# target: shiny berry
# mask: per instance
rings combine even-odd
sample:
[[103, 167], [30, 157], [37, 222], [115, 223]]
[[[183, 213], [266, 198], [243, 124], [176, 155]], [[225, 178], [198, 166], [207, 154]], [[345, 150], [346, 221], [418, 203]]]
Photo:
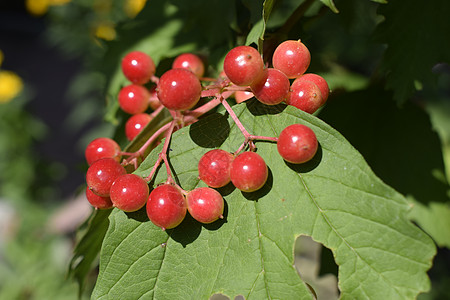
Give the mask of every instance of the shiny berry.
[[125, 133], [128, 140], [131, 141], [141, 132], [152, 119], [151, 115], [144, 113], [140, 113], [142, 114], [137, 114], [130, 117], [127, 121], [125, 125]]
[[306, 162], [312, 159], [317, 151], [318, 147], [318, 143], [317, 138], [315, 134], [312, 129], [305, 125], [299, 124], [294, 124], [289, 126], [288, 126], [280, 133], [277, 144], [277, 148], [279, 153], [283, 159], [291, 163], [298, 164]]
[[324, 78], [319, 75], [312, 73], [307, 73], [298, 78], [298, 80], [308, 80], [314, 82], [319, 88], [321, 92], [322, 98], [322, 102], [324, 103], [328, 99], [329, 93], [329, 87], [327, 82]]
[[105, 197], [109, 197], [110, 191], [111, 186], [115, 179], [121, 175], [126, 174], [125, 168], [119, 163], [115, 160], [111, 158], [103, 158], [93, 163], [88, 169], [86, 175], [86, 181], [88, 186], [91, 191], [99, 196]]
[[158, 83], [157, 92], [158, 97], [161, 103], [168, 109], [181, 111], [190, 109], [199, 101], [202, 89], [201, 83], [194, 73], [186, 69], [170, 69], [162, 75]]
[[194, 219], [202, 223], [208, 224], [213, 222], [220, 218], [223, 218], [224, 202], [223, 198], [219, 192], [211, 188], [205, 187], [201, 187], [193, 190], [189, 192], [186, 198], [187, 203], [187, 207], [190, 214]]
[[133, 174], [125, 174], [116, 178], [111, 187], [110, 192], [110, 197], [112, 202], [115, 207], [123, 211], [128, 212], [136, 211], [143, 207], [146, 203], [149, 195], [149, 188], [147, 182], [141, 177], [137, 175]]
[[122, 61], [121, 65], [123, 73], [128, 80], [135, 84], [144, 84], [148, 82], [155, 73], [155, 65], [151, 57], [145, 53], [140, 51], [132, 51], [125, 56]]
[[258, 154], [254, 152], [246, 151], [237, 156], [234, 160], [231, 165], [230, 172], [230, 177], [232, 182], [236, 188], [242, 191], [247, 192], [252, 192], [257, 190], [261, 188], [265, 183], [267, 179], [268, 175], [268, 169], [266, 164], [263, 158]]
[[272, 62], [273, 67], [281, 71], [289, 78], [296, 78], [304, 74], [309, 66], [311, 59], [310, 53], [307, 47], [299, 40], [288, 40], [280, 44], [275, 50], [273, 55]]
[[178, 188], [169, 184], [164, 184], [157, 187], [150, 193], [146, 206], [147, 215], [152, 223], [162, 228], [163, 230], [173, 228], [179, 225], [183, 220], [187, 211], [186, 202], [184, 196]]
[[118, 99], [119, 105], [123, 111], [129, 114], [136, 114], [145, 112], [147, 110], [149, 103], [150, 94], [144, 86], [133, 84], [125, 86], [121, 89], [118, 95]]
[[230, 182], [230, 167], [234, 157], [231, 153], [220, 149], [214, 149], [205, 153], [200, 159], [198, 165], [199, 179], [206, 183], [209, 187], [217, 188], [222, 187], [226, 185]]
[[99, 196], [95, 194], [87, 187], [85, 193], [86, 193], [86, 197], [89, 203], [94, 207], [98, 209], [108, 209], [113, 207], [110, 197], [105, 197]]
[[288, 94], [290, 86], [289, 80], [284, 73], [276, 69], [270, 68], [264, 70], [264, 75], [260, 79], [256, 81], [251, 85], [251, 89], [255, 97], [261, 102], [268, 105], [275, 105], [280, 103], [284, 101]]
[[239, 46], [230, 50], [226, 56], [224, 62], [224, 71], [229, 80], [235, 84], [239, 86], [249, 86], [261, 76], [264, 67], [264, 63], [261, 56], [258, 51], [254, 48], [249, 46]]
[[121, 149], [119, 145], [113, 140], [109, 138], [104, 137], [100, 137], [91, 141], [88, 145], [85, 150], [85, 157], [88, 164], [89, 165], [102, 158], [112, 158], [120, 162], [120, 153]]
[[301, 77], [293, 82], [291, 86], [291, 90], [285, 102], [289, 105], [291, 105], [306, 112], [311, 114], [321, 107], [323, 103], [321, 92], [318, 86], [314, 82], [307, 80], [302, 80]]

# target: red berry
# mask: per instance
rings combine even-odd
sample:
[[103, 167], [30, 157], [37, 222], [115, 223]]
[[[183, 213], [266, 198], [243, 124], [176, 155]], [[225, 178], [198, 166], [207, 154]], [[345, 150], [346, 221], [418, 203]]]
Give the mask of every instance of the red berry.
[[157, 93], [159, 99], [162, 104], [169, 109], [183, 111], [192, 108], [200, 99], [202, 88], [200, 81], [192, 72], [186, 69], [171, 69], [164, 73], [158, 82]]
[[219, 192], [211, 188], [205, 187], [201, 187], [195, 189], [188, 193], [186, 200], [187, 200], [187, 204], [188, 210], [192, 217], [199, 222], [207, 224], [215, 221], [218, 219], [223, 217], [224, 204], [224, 200]]
[[104, 137], [100, 137], [91, 141], [88, 145], [85, 150], [85, 157], [88, 164], [89, 165], [102, 158], [112, 158], [120, 162], [120, 152], [121, 150], [119, 145], [113, 140], [109, 138]]
[[202, 77], [204, 73], [204, 65], [202, 61], [197, 55], [190, 53], [186, 53], [179, 55], [174, 61], [172, 65], [172, 69], [181, 68], [187, 69], [194, 73], [198, 78]]
[[224, 62], [224, 71], [229, 80], [235, 84], [239, 86], [249, 86], [260, 77], [263, 73], [264, 63], [261, 56], [258, 51], [254, 48], [249, 46], [239, 46], [230, 50], [226, 56]]
[[116, 178], [123, 174], [127, 174], [125, 168], [119, 163], [115, 160], [111, 158], [103, 158], [93, 163], [88, 169], [86, 175], [86, 181], [89, 188], [94, 193], [100, 196], [105, 197], [109, 197], [110, 193], [110, 189], [112, 184]]
[[151, 115], [144, 113], [140, 113], [142, 114], [137, 114], [130, 117], [127, 121], [125, 125], [125, 133], [129, 141], [132, 141], [145, 127], [152, 119]]
[[231, 153], [220, 149], [213, 149], [204, 154], [200, 159], [198, 165], [199, 178], [207, 184], [208, 186], [216, 188], [222, 187], [226, 185], [230, 182], [230, 167], [234, 157]]
[[149, 91], [150, 96], [149, 97], [149, 102], [148, 104], [152, 110], [155, 110], [162, 105], [157, 96], [156, 87], [157, 86], [152, 86]]
[[161, 227], [163, 230], [173, 228], [179, 225], [184, 219], [187, 210], [185, 198], [178, 188], [169, 184], [165, 184], [155, 188], [150, 194], [147, 203], [146, 208], [147, 214], [151, 222], [157, 226]]
[[296, 164], [304, 163], [312, 159], [317, 151], [318, 147], [318, 143], [317, 138], [314, 132], [307, 126], [300, 124], [294, 124], [289, 126], [288, 126], [280, 133], [277, 144], [277, 148], [279, 153], [286, 161]]
[[140, 85], [132, 84], [127, 86], [126, 86], [121, 89], [118, 95], [118, 99], [121, 109], [127, 113], [132, 114], [136, 114], [145, 112], [147, 110], [149, 103], [150, 94], [146, 88]]
[[307, 80], [302, 80], [299, 78], [292, 83], [291, 87], [291, 91], [286, 99], [286, 103], [304, 111], [311, 114], [315, 112], [323, 103], [321, 92], [319, 88], [316, 84], [311, 81]]
[[319, 88], [321, 92], [323, 104], [328, 99], [329, 93], [329, 87], [327, 82], [324, 78], [319, 75], [312, 73], [307, 73], [298, 78], [300, 80], [308, 80], [314, 82]]
[[260, 79], [256, 81], [251, 85], [251, 89], [255, 97], [261, 102], [268, 105], [275, 105], [280, 103], [284, 101], [288, 94], [290, 86], [289, 80], [284, 73], [276, 69], [269, 68], [264, 71], [264, 75]]
[[121, 65], [123, 73], [128, 80], [135, 84], [144, 84], [148, 82], [155, 73], [155, 65], [151, 57], [145, 53], [138, 51], [132, 51], [125, 56], [122, 61]]
[[247, 192], [252, 192], [257, 190], [261, 188], [265, 183], [267, 179], [268, 175], [268, 169], [266, 164], [263, 158], [258, 154], [254, 152], [247, 151], [242, 153], [235, 158], [231, 165], [230, 172], [230, 176], [231, 180], [235, 187], [242, 191]]
[[309, 66], [311, 58], [310, 53], [307, 47], [299, 40], [289, 40], [283, 42], [275, 49], [272, 60], [273, 67], [281, 71], [289, 78], [295, 78], [300, 76], [306, 71]]
[[113, 207], [110, 197], [102, 197], [95, 194], [87, 187], [85, 193], [86, 191], [86, 197], [89, 203], [94, 207], [98, 209], [108, 209]]
[[143, 207], [146, 203], [149, 195], [149, 188], [147, 182], [141, 177], [137, 175], [133, 174], [125, 174], [116, 178], [111, 187], [110, 192], [110, 197], [114, 207], [126, 212], [131, 212], [136, 211]]

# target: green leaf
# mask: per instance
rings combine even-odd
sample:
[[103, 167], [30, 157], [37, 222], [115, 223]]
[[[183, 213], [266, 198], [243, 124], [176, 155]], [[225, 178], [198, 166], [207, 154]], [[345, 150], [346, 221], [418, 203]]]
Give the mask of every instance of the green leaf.
[[[363, 299], [410, 299], [430, 287], [426, 273], [436, 249], [431, 239], [407, 219], [409, 206], [405, 198], [376, 177], [362, 157], [339, 133], [317, 118], [291, 107], [267, 107], [253, 100], [233, 107], [245, 127], [253, 134], [276, 136], [289, 124], [300, 123], [310, 126], [318, 137], [320, 148], [314, 160], [302, 165], [287, 164], [279, 157], [275, 143], [256, 141], [257, 151], [266, 161], [270, 170], [268, 181], [262, 189], [253, 193], [243, 193], [230, 186], [220, 189], [226, 202], [225, 219], [203, 226], [188, 216], [176, 229], [162, 231], [146, 219], [145, 210], [129, 214], [114, 210], [110, 217], [110, 224], [101, 253], [100, 272], [92, 298], [97, 299], [115, 298], [186, 299], [206, 299], [217, 292], [233, 297], [241, 293], [246, 299], [312, 299], [311, 293], [294, 268], [293, 250], [295, 238], [300, 235], [307, 235], [331, 250], [339, 267], [339, 285], [342, 298]], [[203, 184], [198, 180], [197, 163], [202, 154], [216, 146], [232, 152], [243, 142], [243, 137], [228, 115], [215, 113], [175, 133], [170, 145], [169, 159], [177, 182], [187, 191]], [[147, 158], [135, 173], [143, 176], [149, 173], [162, 146], [158, 146]], [[158, 184], [166, 180], [165, 168], [160, 168], [153, 183]]]
[[445, 38], [450, 31], [450, 23], [448, 19], [450, 12], [450, 2], [446, 0], [438, 0], [425, 3], [420, 0], [414, 0], [406, 2], [390, 1], [389, 4], [380, 6], [379, 12], [385, 19], [378, 27], [376, 36], [379, 41], [386, 44], [387, 48], [381, 64], [383, 70], [387, 76], [386, 86], [394, 91], [397, 103], [404, 103], [416, 90], [415, 85], [416, 81], [423, 85], [434, 86], [435, 76], [432, 72], [432, 67], [439, 62], [450, 62], [450, 40]]
[[86, 232], [78, 243], [74, 251], [74, 255], [70, 262], [68, 275], [76, 279], [79, 285], [80, 296], [84, 288], [86, 277], [93, 268], [94, 261], [98, 258], [103, 240], [108, 228], [109, 221], [107, 220], [112, 210], [95, 210], [88, 221], [88, 227]]
[[324, 5], [328, 7], [335, 13], [339, 13], [339, 11], [335, 5], [333, 0], [320, 0]]
[[250, 31], [247, 37], [246, 41], [246, 45], [251, 45], [249, 44], [255, 43], [262, 52], [262, 45], [264, 38], [265, 31], [267, 22], [273, 7], [275, 0], [265, 0], [263, 4], [262, 9], [261, 17], [254, 25]]

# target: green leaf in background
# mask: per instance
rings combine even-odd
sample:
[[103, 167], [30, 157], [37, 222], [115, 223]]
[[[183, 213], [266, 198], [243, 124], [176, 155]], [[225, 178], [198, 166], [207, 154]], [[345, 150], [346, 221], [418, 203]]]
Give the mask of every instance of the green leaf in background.
[[330, 8], [334, 13], [339, 13], [339, 11], [335, 5], [333, 0], [320, 0], [323, 4]]
[[254, 25], [250, 31], [247, 37], [245, 45], [249, 45], [255, 43], [262, 52], [263, 47], [264, 35], [266, 28], [266, 24], [271, 13], [275, 0], [267, 0], [263, 2], [261, 17]]
[[[302, 165], [286, 164], [278, 154], [275, 143], [257, 142], [257, 151], [266, 161], [270, 170], [268, 181], [262, 189], [253, 193], [243, 193], [230, 186], [220, 189], [226, 203], [225, 218], [209, 225], [200, 224], [189, 217], [177, 228], [165, 232], [148, 221], [144, 210], [129, 214], [114, 210], [110, 217], [110, 224], [101, 253], [100, 274], [92, 297], [96, 299], [119, 298], [136, 299], [140, 298], [163, 299], [207, 299], [217, 292], [233, 297], [240, 294], [247, 299], [311, 299], [312, 295], [295, 270], [293, 252], [295, 238], [300, 235], [307, 235], [331, 250], [339, 267], [339, 286], [342, 298], [361, 299], [411, 299], [429, 288], [427, 273], [436, 249], [431, 239], [406, 218], [410, 207], [403, 196], [385, 184], [373, 173], [359, 153], [336, 131], [320, 120], [291, 107], [278, 106], [269, 108], [255, 101], [234, 106], [235, 113], [252, 134], [277, 136], [288, 124], [301, 123], [310, 126], [318, 137], [320, 148], [314, 160]], [[243, 136], [228, 116], [216, 113], [176, 132], [170, 146], [169, 159], [177, 180], [183, 188], [189, 190], [201, 185], [196, 167], [200, 156], [215, 146], [233, 152], [243, 140]], [[136, 173], [143, 176], [149, 174], [161, 145], [148, 156]], [[166, 177], [164, 168], [160, 168], [154, 183], [163, 183]]]
[[74, 250], [74, 254], [70, 262], [68, 275], [75, 278], [78, 282], [80, 295], [82, 293], [87, 275], [92, 270], [94, 261], [98, 258], [103, 240], [109, 225], [108, 217], [112, 210], [95, 210], [91, 216], [87, 223], [88, 228]]
[[436, 64], [442, 62], [450, 62], [450, 39], [446, 38], [450, 31], [450, 24], [448, 20], [450, 13], [450, 2], [446, 0], [425, 1], [413, 0], [406, 4], [401, 1], [391, 1], [386, 5], [380, 5], [379, 12], [385, 19], [379, 26], [376, 33], [377, 40], [388, 45], [382, 63], [382, 69], [387, 75], [387, 87], [393, 90], [395, 100], [399, 103], [404, 103], [416, 90], [416, 85], [434, 86], [435, 76], [432, 72], [432, 67]]

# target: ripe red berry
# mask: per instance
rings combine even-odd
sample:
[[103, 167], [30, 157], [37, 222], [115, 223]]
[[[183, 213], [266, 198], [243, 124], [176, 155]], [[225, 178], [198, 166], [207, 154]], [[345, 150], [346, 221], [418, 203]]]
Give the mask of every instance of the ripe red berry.
[[242, 191], [247, 192], [252, 192], [257, 190], [261, 188], [265, 183], [267, 179], [268, 175], [268, 169], [266, 164], [263, 158], [258, 154], [254, 152], [246, 151], [237, 156], [234, 160], [231, 165], [230, 172], [230, 176], [231, 180], [235, 187]]
[[100, 137], [91, 141], [88, 145], [85, 150], [85, 157], [88, 164], [89, 165], [102, 158], [112, 158], [120, 162], [120, 153], [121, 149], [119, 145], [113, 140], [109, 138], [104, 137]]
[[122, 61], [121, 65], [123, 73], [128, 80], [135, 84], [144, 84], [148, 82], [155, 73], [155, 65], [151, 57], [145, 53], [140, 51], [132, 51], [125, 56]]
[[92, 192], [100, 196], [105, 197], [109, 197], [110, 193], [110, 189], [112, 184], [116, 178], [123, 174], [127, 174], [125, 168], [119, 163], [115, 160], [111, 158], [103, 158], [93, 163], [88, 169], [86, 175], [86, 181], [89, 188]]
[[255, 97], [261, 102], [268, 105], [275, 105], [280, 103], [284, 101], [288, 94], [290, 86], [289, 80], [284, 73], [276, 69], [270, 68], [264, 70], [264, 75], [260, 79], [256, 81], [251, 85], [251, 89]]
[[230, 182], [230, 167], [234, 157], [231, 153], [220, 149], [214, 149], [205, 153], [200, 159], [198, 165], [199, 179], [206, 183], [208, 186], [216, 188], [222, 187], [226, 185]]
[[98, 209], [108, 209], [113, 207], [110, 197], [102, 197], [95, 194], [87, 187], [85, 193], [86, 193], [86, 197], [89, 203], [94, 207]]
[[155, 110], [162, 105], [157, 96], [156, 87], [157, 86], [152, 86], [149, 90], [149, 94], [150, 94], [149, 98], [149, 102], [148, 104], [152, 110]]
[[184, 219], [187, 210], [185, 198], [178, 188], [169, 184], [165, 184], [155, 188], [150, 194], [146, 206], [147, 214], [151, 222], [157, 226], [161, 227], [163, 230], [173, 228], [179, 225]]
[[254, 48], [249, 46], [239, 46], [230, 50], [226, 56], [224, 62], [224, 71], [229, 80], [235, 84], [239, 86], [249, 86], [261, 76], [264, 67], [264, 63], [261, 56], [258, 51]]
[[324, 78], [319, 75], [312, 73], [307, 73], [298, 78], [298, 80], [308, 80], [314, 82], [319, 88], [321, 92], [323, 104], [328, 99], [329, 93], [329, 87], [327, 82]]
[[204, 70], [204, 65], [201, 59], [197, 55], [190, 53], [185, 53], [176, 57], [176, 58], [172, 64], [172, 69], [181, 68], [187, 69], [194, 73], [199, 79], [203, 76], [205, 69]]
[[292, 83], [291, 87], [291, 91], [286, 99], [286, 103], [304, 111], [311, 114], [321, 107], [323, 103], [321, 92], [318, 86], [314, 82], [307, 80], [302, 80], [299, 78]]
[[193, 190], [189, 192], [186, 199], [187, 201], [187, 207], [189, 212], [194, 219], [202, 223], [208, 224], [213, 222], [218, 219], [223, 217], [224, 204], [224, 200], [219, 192], [211, 188], [205, 187], [201, 187]]
[[149, 193], [149, 188], [147, 182], [141, 177], [137, 175], [133, 174], [125, 174], [116, 178], [111, 187], [110, 192], [110, 197], [114, 207], [126, 212], [131, 212], [136, 211], [143, 207], [146, 203], [148, 199]]
[[307, 47], [299, 40], [289, 40], [283, 42], [275, 49], [272, 60], [273, 67], [281, 71], [289, 78], [295, 78], [300, 76], [305, 73], [305, 72], [309, 66], [311, 58], [310, 53]]
[[280, 133], [277, 144], [277, 148], [279, 153], [286, 161], [296, 164], [304, 163], [312, 159], [317, 151], [318, 147], [318, 143], [317, 138], [315, 134], [312, 129], [307, 126], [300, 124], [295, 124], [288, 126]]
[[145, 112], [147, 110], [149, 103], [150, 94], [144, 86], [133, 84], [125, 86], [121, 89], [118, 95], [118, 101], [121, 109], [127, 113], [132, 114], [136, 114]]
[[131, 141], [139, 134], [152, 119], [151, 115], [144, 113], [140, 113], [142, 114], [137, 114], [130, 117], [127, 121], [125, 125], [125, 133], [128, 140]]
[[162, 104], [169, 109], [183, 111], [192, 108], [200, 99], [202, 88], [200, 81], [192, 72], [186, 69], [171, 69], [164, 73], [158, 82], [157, 93], [159, 99]]

